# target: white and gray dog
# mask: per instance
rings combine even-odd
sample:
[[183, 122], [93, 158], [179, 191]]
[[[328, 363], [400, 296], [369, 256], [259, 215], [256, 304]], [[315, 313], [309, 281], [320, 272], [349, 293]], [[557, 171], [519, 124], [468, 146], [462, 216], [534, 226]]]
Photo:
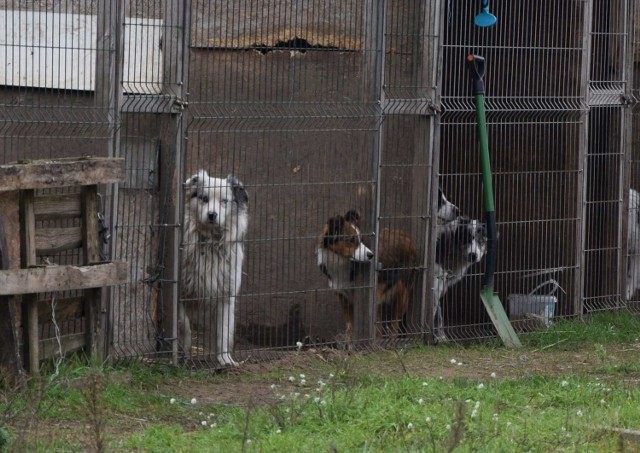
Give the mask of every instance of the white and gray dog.
[[630, 189], [629, 200], [628, 240], [627, 282], [626, 289], [626, 300], [631, 300], [637, 290], [640, 289], [640, 193], [634, 189]]
[[460, 215], [460, 210], [453, 204], [447, 200], [440, 189], [438, 199], [438, 225], [436, 242], [435, 263], [433, 286], [433, 311], [434, 333], [436, 342], [448, 341], [444, 331], [444, 320], [442, 311], [441, 302], [447, 290], [461, 280], [473, 264], [480, 262], [486, 253], [487, 239], [486, 230], [483, 224], [477, 221]]
[[[232, 357], [235, 331], [235, 309], [236, 301], [241, 285], [244, 256], [243, 242], [248, 226], [248, 195], [242, 183], [231, 175], [226, 178], [211, 177], [202, 169], [185, 181], [186, 196], [185, 217], [183, 238], [181, 302], [178, 309], [178, 316], [183, 350], [189, 353], [191, 346], [191, 328], [188, 314], [184, 304], [187, 303], [191, 309], [198, 301], [203, 300], [204, 312], [208, 313], [212, 307], [216, 306], [216, 350], [218, 362], [223, 366], [239, 366]], [[211, 325], [203, 326], [208, 330], [209, 348], [213, 343]]]

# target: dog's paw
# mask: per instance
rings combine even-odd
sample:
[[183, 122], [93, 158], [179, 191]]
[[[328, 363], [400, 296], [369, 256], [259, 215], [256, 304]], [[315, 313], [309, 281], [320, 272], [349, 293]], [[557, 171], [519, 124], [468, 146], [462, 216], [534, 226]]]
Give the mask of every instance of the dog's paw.
[[448, 338], [444, 332], [434, 333], [434, 342], [436, 345], [439, 344], [445, 344], [450, 342], [449, 338]]
[[223, 367], [238, 367], [240, 364], [234, 360], [233, 359], [229, 353], [222, 353], [217, 355], [217, 357], [219, 364]]

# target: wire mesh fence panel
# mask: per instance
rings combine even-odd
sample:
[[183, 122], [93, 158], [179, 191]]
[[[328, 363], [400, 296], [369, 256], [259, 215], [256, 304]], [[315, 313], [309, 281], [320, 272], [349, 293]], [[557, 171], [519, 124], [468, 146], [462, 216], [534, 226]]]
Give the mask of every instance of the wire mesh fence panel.
[[[630, 78], [632, 76], [631, 93], [634, 104], [631, 110], [631, 124], [629, 128], [631, 132], [630, 145], [626, 150], [629, 158], [625, 167], [627, 171], [630, 186], [628, 204], [629, 212], [627, 226], [627, 273], [624, 280], [625, 296], [629, 307], [637, 311], [639, 307], [640, 295], [639, 289], [640, 285], [640, 198], [638, 194], [640, 190], [640, 110], [638, 103], [640, 96], [640, 4], [636, 1], [632, 2], [633, 10], [629, 17], [633, 17], [630, 33], [631, 43], [629, 57], [631, 61]], [[626, 197], [625, 192], [622, 197]]]
[[[572, 315], [580, 312], [582, 264], [582, 205], [584, 136], [586, 123], [584, 68], [586, 63], [582, 35], [587, 23], [588, 11], [586, 3], [566, 2], [546, 2], [535, 4], [496, 1], [491, 8], [499, 19], [499, 25], [491, 28], [473, 27], [473, 20], [478, 11], [469, 4], [449, 4], [445, 6], [444, 24], [442, 101], [445, 111], [441, 119], [440, 180], [448, 198], [459, 207], [464, 215], [483, 223], [482, 185], [474, 108], [470, 80], [465, 67], [465, 56], [470, 53], [480, 54], [486, 61], [486, 103], [489, 141], [499, 238], [495, 288], [516, 329], [522, 331], [549, 321], [545, 314], [529, 307], [534, 300], [544, 300], [553, 305], [555, 316]], [[495, 331], [479, 296], [483, 280], [484, 261], [471, 260], [460, 257], [463, 278], [448, 289], [440, 302], [443, 308], [446, 337], [471, 338], [495, 335]], [[562, 71], [548, 71], [553, 66], [562, 66]]]
[[[414, 129], [382, 126], [386, 109], [398, 112], [404, 104], [423, 109], [433, 89], [433, 80], [422, 77], [420, 60], [424, 55], [421, 44], [427, 39], [421, 2], [378, 2], [354, 1], [328, 5], [322, 2], [241, 4], [211, 1], [198, 3], [192, 14], [192, 37], [188, 143], [184, 180], [201, 169], [222, 180], [230, 173], [242, 181], [248, 195], [248, 229], [243, 241], [244, 259], [242, 282], [236, 305], [236, 356], [247, 358], [266, 353], [263, 348], [291, 348], [301, 343], [345, 346], [368, 341], [376, 336], [375, 316], [383, 316], [376, 306], [374, 253], [383, 228], [403, 226], [423, 247], [427, 212], [428, 155], [414, 168], [414, 138], [404, 139], [401, 135]], [[222, 344], [218, 330], [229, 327], [217, 319], [224, 311], [209, 315], [212, 297], [182, 294], [196, 332], [192, 332], [191, 356], [206, 356]], [[185, 188], [184, 219], [192, 218], [193, 196], [201, 198], [198, 186]], [[182, 248], [183, 256], [205, 246], [185, 228]], [[216, 257], [210, 257], [213, 263], [183, 266], [181, 281], [215, 266]], [[414, 253], [411, 263], [396, 262], [387, 273], [395, 280], [397, 271], [417, 272]], [[410, 183], [420, 171], [423, 188], [411, 199]], [[390, 196], [382, 193], [379, 181], [383, 172]], [[394, 318], [398, 329], [403, 320]], [[388, 54], [394, 63], [384, 63]], [[379, 335], [391, 333], [380, 328]]]
[[628, 177], [625, 181], [625, 157], [631, 149], [631, 138], [629, 134], [632, 119], [629, 110], [624, 108], [631, 96], [627, 83], [629, 76], [629, 57], [632, 53], [629, 42], [632, 37], [629, 18], [634, 2], [625, 1], [611, 2], [594, 1], [592, 13], [590, 79], [588, 90], [588, 102], [590, 106], [588, 141], [585, 219], [586, 233], [585, 252], [584, 303], [587, 311], [620, 307], [630, 296], [626, 294], [625, 264], [627, 243], [623, 240], [631, 218], [631, 212], [622, 208], [631, 206], [621, 200], [629, 198]]
[[126, 2], [121, 25], [123, 39], [122, 58], [123, 66], [120, 80], [122, 122], [118, 137], [119, 155], [125, 159], [126, 181], [119, 185], [111, 200], [115, 220], [111, 251], [114, 259], [127, 260], [131, 282], [113, 290], [110, 313], [110, 341], [113, 356], [117, 358], [152, 357], [163, 357], [171, 353], [175, 336], [170, 327], [174, 315], [167, 300], [174, 297], [176, 282], [172, 269], [176, 256], [170, 253], [172, 241], [179, 226], [173, 207], [178, 190], [176, 182], [181, 153], [183, 100], [187, 86], [185, 55], [183, 51], [185, 44], [185, 2], [134, 1]]

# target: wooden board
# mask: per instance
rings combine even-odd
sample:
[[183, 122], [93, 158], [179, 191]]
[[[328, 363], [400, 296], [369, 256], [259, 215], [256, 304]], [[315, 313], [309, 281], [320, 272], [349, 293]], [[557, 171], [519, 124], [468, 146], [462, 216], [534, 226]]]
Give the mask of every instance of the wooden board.
[[81, 227], [69, 227], [67, 228], [51, 228], [37, 229], [35, 233], [36, 255], [41, 256], [52, 255], [66, 251], [76, 249], [82, 247], [83, 243], [82, 231]]
[[16, 164], [0, 165], [0, 191], [15, 190], [56, 188], [68, 186], [102, 184], [119, 182], [124, 180], [124, 158], [105, 158], [89, 157], [80, 159], [40, 160]]
[[[63, 355], [80, 350], [85, 346], [85, 334], [82, 332], [60, 336], [60, 343]], [[42, 360], [55, 357], [59, 354], [59, 349], [58, 340], [55, 338], [48, 338], [50, 339], [41, 340], [39, 346], [39, 360]]]
[[96, 288], [127, 283], [129, 278], [126, 262], [119, 261], [87, 266], [50, 266], [36, 268], [0, 271], [0, 295], [9, 295], [26, 294], [77, 289]]
[[55, 220], [70, 218], [80, 218], [81, 214], [81, 204], [80, 193], [76, 194], [59, 194], [39, 195], [34, 198], [34, 212], [36, 221]]

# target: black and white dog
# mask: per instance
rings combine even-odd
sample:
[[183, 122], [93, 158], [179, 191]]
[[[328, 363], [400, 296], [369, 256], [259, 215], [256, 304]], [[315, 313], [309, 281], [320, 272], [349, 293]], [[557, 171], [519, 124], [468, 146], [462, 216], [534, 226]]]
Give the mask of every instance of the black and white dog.
[[437, 218], [438, 224], [441, 228], [446, 225], [453, 226], [452, 222], [456, 220], [460, 215], [460, 211], [458, 207], [454, 204], [449, 201], [445, 196], [441, 188], [438, 188], [438, 197], [437, 201], [438, 203]]
[[[218, 362], [223, 366], [238, 366], [232, 357], [235, 331], [235, 309], [236, 301], [241, 285], [244, 256], [243, 242], [248, 226], [248, 195], [242, 183], [234, 177], [220, 178], [211, 177], [202, 169], [185, 181], [186, 196], [188, 200], [185, 207], [182, 259], [182, 283], [181, 292], [182, 300], [178, 307], [178, 316], [183, 350], [190, 353], [192, 338], [188, 311], [192, 313], [198, 300], [204, 300], [204, 313], [209, 313], [212, 307], [216, 306], [216, 350]], [[213, 343], [211, 326], [203, 326], [208, 330], [209, 348]]]
[[487, 241], [487, 234], [484, 225], [479, 222], [460, 215], [460, 210], [446, 199], [440, 190], [438, 202], [438, 226], [436, 242], [434, 278], [433, 283], [433, 312], [434, 334], [436, 342], [443, 342], [447, 340], [444, 330], [444, 323], [441, 302], [447, 290], [461, 280], [473, 264], [480, 262], [486, 253]]
[[640, 289], [640, 193], [634, 189], [630, 189], [629, 200], [628, 235], [628, 250], [627, 275], [626, 300], [631, 300], [637, 290]]

